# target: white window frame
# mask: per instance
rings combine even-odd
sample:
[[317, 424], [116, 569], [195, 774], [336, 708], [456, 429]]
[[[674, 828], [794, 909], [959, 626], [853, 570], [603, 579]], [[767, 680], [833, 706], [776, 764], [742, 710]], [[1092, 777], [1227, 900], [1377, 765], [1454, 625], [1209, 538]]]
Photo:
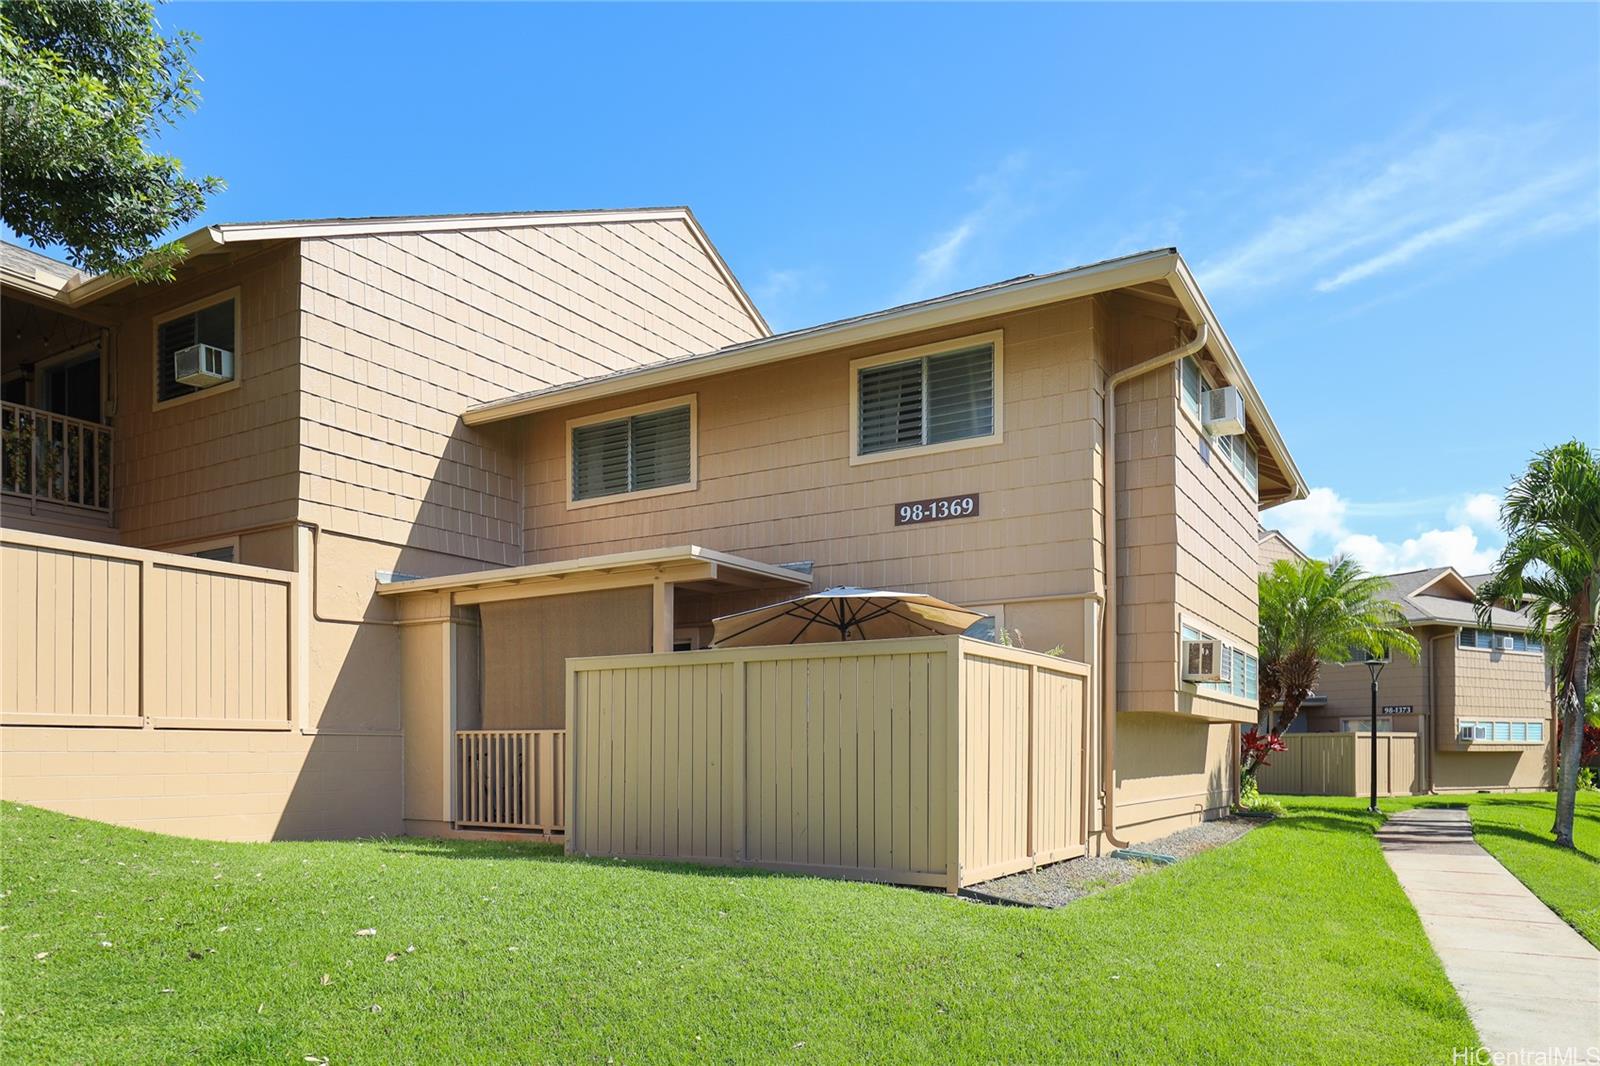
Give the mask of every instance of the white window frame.
[[[1516, 631], [1486, 629], [1480, 626], [1464, 626], [1457, 630], [1456, 650], [1490, 654], [1511, 655], [1523, 655], [1544, 657], [1543, 639], [1539, 638], [1541, 646], [1538, 650], [1524, 647], [1521, 651], [1514, 649], [1508, 650], [1492, 645], [1487, 648], [1479, 647], [1475, 644], [1470, 646], [1461, 644], [1461, 635], [1466, 631], [1481, 632], [1489, 632], [1492, 640], [1500, 636], [1518, 636]], [[1525, 642], [1531, 636], [1526, 631], [1521, 633]]]
[[[1200, 441], [1226, 472], [1243, 487], [1252, 500], [1260, 501], [1260, 448], [1256, 447], [1249, 434], [1235, 435], [1245, 442], [1245, 446], [1256, 453], [1256, 473], [1255, 484], [1251, 484], [1234, 465], [1230, 444], [1227, 451], [1218, 443], [1225, 438], [1214, 438], [1206, 430], [1198, 414], [1190, 409], [1185, 399], [1183, 384], [1183, 363], [1192, 361], [1200, 371], [1201, 404], [1205, 393], [1215, 387], [1210, 384], [1206, 366], [1192, 355], [1173, 364], [1177, 407], [1195, 430]], [[1217, 464], [1207, 463], [1214, 468]]]
[[[566, 487], [566, 509], [571, 510], [693, 491], [698, 488], [698, 415], [697, 394], [688, 394], [568, 420], [565, 425], [565, 463], [563, 475]], [[575, 429], [594, 424], [615, 421], [683, 406], [689, 408], [689, 480], [684, 483], [648, 489], [578, 499], [574, 499], [573, 466], [573, 439]]]
[[[1186, 612], [1180, 612], [1174, 665], [1179, 691], [1192, 690], [1195, 695], [1218, 699], [1251, 707], [1258, 706], [1260, 678], [1259, 647], [1240, 640], [1206, 621]], [[1192, 682], [1182, 680], [1182, 645], [1185, 638], [1182, 631], [1186, 628], [1198, 634], [1198, 639], [1222, 641], [1231, 653], [1238, 652], [1256, 660], [1256, 673], [1258, 696], [1255, 698], [1213, 688], [1221, 682]]]
[[[987, 332], [851, 360], [849, 364], [847, 436], [849, 440], [849, 461], [852, 466], [994, 445], [1004, 442], [1004, 358], [1003, 329]], [[991, 346], [993, 353], [993, 431], [987, 435], [931, 444], [920, 444], [864, 454], [860, 453], [860, 371], [880, 366], [946, 354], [982, 346]]]
[[[234, 286], [161, 313], [152, 318], [151, 330], [150, 365], [152, 388], [152, 411], [158, 411], [182, 405], [235, 390], [241, 385], [244, 375], [242, 315], [241, 287]], [[233, 300], [234, 320], [233, 380], [191, 393], [164, 400], [160, 399], [160, 376], [158, 362], [160, 357], [159, 340], [160, 326], [170, 321], [229, 300]]]

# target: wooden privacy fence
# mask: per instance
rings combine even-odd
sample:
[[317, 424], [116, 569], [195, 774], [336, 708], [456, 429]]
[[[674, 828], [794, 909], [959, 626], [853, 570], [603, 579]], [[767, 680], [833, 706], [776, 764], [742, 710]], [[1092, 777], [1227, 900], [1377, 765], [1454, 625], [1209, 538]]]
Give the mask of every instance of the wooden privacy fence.
[[575, 659], [567, 663], [568, 780], [567, 848], [571, 853], [666, 858], [713, 864], [736, 864], [955, 889], [996, 876], [1085, 852], [1088, 668], [1080, 663], [959, 637], [926, 638]]
[[[1357, 796], [1370, 795], [1371, 735], [1343, 733], [1294, 733], [1284, 737], [1288, 750], [1271, 755], [1269, 764], [1257, 770], [1257, 782], [1262, 792], [1291, 795]], [[1377, 734], [1378, 751], [1379, 793], [1385, 795], [1421, 794], [1425, 787], [1419, 763], [1418, 738], [1413, 734]]]
[[291, 573], [10, 530], [0, 530], [0, 720], [6, 724], [129, 727], [289, 729], [295, 721], [291, 701]]
[[457, 730], [457, 827], [536, 830], [552, 834], [565, 829], [566, 730]]

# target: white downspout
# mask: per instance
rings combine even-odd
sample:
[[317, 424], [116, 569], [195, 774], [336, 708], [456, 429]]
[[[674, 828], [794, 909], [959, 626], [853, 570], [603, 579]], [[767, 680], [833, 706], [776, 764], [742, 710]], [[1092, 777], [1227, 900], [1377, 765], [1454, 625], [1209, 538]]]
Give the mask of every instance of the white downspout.
[[1208, 323], [1202, 318], [1193, 339], [1162, 354], [1136, 364], [1109, 376], [1104, 393], [1103, 427], [1103, 491], [1102, 506], [1105, 552], [1105, 602], [1102, 626], [1101, 757], [1102, 829], [1106, 842], [1117, 848], [1127, 847], [1127, 842], [1116, 836], [1114, 814], [1115, 724], [1117, 709], [1117, 575], [1116, 454], [1116, 388], [1125, 382], [1178, 362], [1204, 348], [1209, 339]]

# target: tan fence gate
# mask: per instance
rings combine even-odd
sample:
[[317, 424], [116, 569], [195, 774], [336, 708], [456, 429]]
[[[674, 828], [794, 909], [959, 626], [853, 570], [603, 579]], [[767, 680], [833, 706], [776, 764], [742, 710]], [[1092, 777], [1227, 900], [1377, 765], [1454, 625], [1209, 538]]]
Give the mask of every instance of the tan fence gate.
[[1084, 852], [1086, 836], [1086, 717], [1089, 671], [1083, 664], [963, 638], [932, 638], [578, 659], [568, 661], [568, 850], [581, 854], [640, 856], [736, 864], [954, 888]]
[[566, 730], [471, 730], [457, 732], [457, 827], [534, 830], [550, 834], [565, 829]]

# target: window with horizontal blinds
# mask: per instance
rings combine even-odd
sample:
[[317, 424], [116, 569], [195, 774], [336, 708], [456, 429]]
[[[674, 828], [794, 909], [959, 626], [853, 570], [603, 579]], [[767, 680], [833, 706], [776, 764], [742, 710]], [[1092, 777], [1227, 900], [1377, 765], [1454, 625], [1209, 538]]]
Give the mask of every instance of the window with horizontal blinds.
[[572, 497], [575, 501], [684, 484], [691, 480], [690, 406], [685, 405], [573, 428], [572, 433]]
[[859, 452], [866, 454], [919, 445], [923, 442], [923, 360], [918, 360], [862, 369], [859, 373], [859, 409], [860, 429]]
[[993, 435], [995, 427], [995, 374], [993, 345], [983, 345], [914, 359], [861, 369], [858, 373], [858, 452], [862, 455]]
[[630, 419], [632, 469], [631, 490], [638, 491], [687, 483], [690, 479], [690, 413], [687, 405], [636, 416]]
[[195, 344], [204, 344], [235, 352], [235, 301], [231, 298], [160, 323], [156, 332], [156, 367], [157, 401], [166, 401], [201, 391], [194, 387], [177, 382], [174, 376], [174, 358], [177, 351]]

